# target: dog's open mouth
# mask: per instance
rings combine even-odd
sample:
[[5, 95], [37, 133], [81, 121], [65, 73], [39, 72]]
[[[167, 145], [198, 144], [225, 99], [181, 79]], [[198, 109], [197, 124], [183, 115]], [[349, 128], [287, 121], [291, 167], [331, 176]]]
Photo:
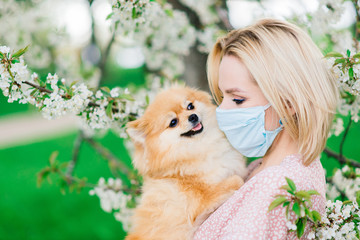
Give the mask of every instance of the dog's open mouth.
[[189, 131], [181, 134], [181, 136], [191, 137], [192, 136], [202, 132], [203, 130], [203, 126], [201, 122], [198, 123], [198, 124]]

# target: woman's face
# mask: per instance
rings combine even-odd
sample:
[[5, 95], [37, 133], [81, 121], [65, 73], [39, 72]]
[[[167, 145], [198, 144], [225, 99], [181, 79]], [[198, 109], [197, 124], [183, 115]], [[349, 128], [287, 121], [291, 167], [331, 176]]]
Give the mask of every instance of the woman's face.
[[[229, 55], [225, 55], [222, 60], [220, 64], [219, 71], [219, 87], [223, 95], [222, 101], [219, 107], [222, 109], [226, 109], [245, 108], [259, 106], [264, 106], [269, 103], [268, 101], [255, 81], [251, 77], [251, 75], [249, 71], [243, 63], [237, 57]], [[280, 126], [279, 121], [279, 117], [271, 106], [265, 112], [265, 130], [274, 130]]]

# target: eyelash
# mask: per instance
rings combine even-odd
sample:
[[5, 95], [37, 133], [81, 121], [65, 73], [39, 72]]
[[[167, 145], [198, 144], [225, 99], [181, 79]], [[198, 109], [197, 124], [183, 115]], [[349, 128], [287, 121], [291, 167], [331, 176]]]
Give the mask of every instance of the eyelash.
[[232, 99], [233, 102], [235, 102], [235, 104], [239, 105], [243, 103], [245, 100], [246, 99]]

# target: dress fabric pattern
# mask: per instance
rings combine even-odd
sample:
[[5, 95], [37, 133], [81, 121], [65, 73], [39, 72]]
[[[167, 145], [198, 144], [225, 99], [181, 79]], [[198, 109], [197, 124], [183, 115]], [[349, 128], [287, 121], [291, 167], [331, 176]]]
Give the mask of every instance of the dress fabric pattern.
[[[286, 191], [278, 188], [286, 184], [285, 176], [291, 179], [296, 183], [297, 190], [306, 190], [315, 189], [321, 194], [312, 196], [313, 210], [317, 211], [322, 215], [325, 211], [326, 204], [325, 189], [326, 185], [325, 178], [325, 173], [319, 158], [315, 160], [307, 167], [302, 164], [302, 156], [298, 153], [284, 158], [280, 165], [272, 166], [261, 171], [251, 178], [239, 189], [222, 205], [205, 220], [195, 233], [194, 240], [213, 240], [218, 239], [235, 240], [244, 239], [248, 240], [257, 239], [297, 239], [295, 232], [288, 232], [286, 225], [285, 208], [281, 205], [268, 213], [268, 207], [273, 200], [275, 195], [280, 194], [284, 194], [290, 196]], [[302, 239], [305, 239], [310, 230], [310, 222], [308, 221]], [[249, 169], [253, 168], [261, 162], [261, 158], [249, 165]]]

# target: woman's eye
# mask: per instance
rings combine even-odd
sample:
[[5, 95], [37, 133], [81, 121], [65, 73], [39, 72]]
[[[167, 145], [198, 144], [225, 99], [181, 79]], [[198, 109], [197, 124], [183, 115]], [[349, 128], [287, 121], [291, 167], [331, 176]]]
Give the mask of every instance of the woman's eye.
[[236, 105], [237, 103], [237, 105], [241, 104], [246, 100], [244, 99], [233, 99], [233, 103], [234, 101]]
[[191, 103], [189, 103], [187, 107], [187, 110], [193, 110], [194, 109], [194, 105]]
[[169, 127], [173, 128], [174, 127], [177, 125], [178, 121], [178, 120], [179, 119], [176, 118], [172, 119], [169, 125]]

